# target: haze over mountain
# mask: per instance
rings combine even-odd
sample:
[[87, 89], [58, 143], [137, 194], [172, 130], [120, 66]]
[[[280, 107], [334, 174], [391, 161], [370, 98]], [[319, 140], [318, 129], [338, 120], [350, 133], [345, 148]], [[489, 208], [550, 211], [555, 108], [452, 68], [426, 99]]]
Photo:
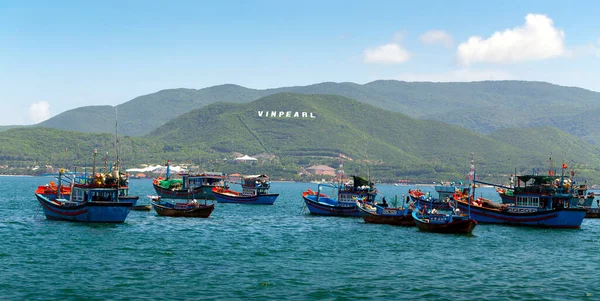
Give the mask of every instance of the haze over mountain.
[[[405, 114], [416, 118], [442, 121], [486, 134], [500, 129], [518, 127], [552, 126], [572, 134], [594, 144], [600, 144], [598, 116], [589, 112], [600, 112], [600, 93], [579, 88], [565, 87], [542, 82], [510, 81], [492, 81], [461, 83], [442, 83], [387, 81], [380, 80], [362, 85], [353, 83], [334, 83], [328, 82], [306, 86], [284, 87], [275, 89], [257, 90], [234, 85], [222, 85], [197, 90], [193, 89], [170, 89], [139, 97], [117, 106], [121, 134], [135, 136], [145, 135], [179, 115], [215, 102], [246, 103], [268, 95], [284, 92], [292, 92], [310, 94], [327, 94], [344, 96], [384, 109]], [[92, 132], [114, 133], [115, 109], [109, 106], [92, 106], [79, 108], [62, 113], [37, 125], [38, 126]]]

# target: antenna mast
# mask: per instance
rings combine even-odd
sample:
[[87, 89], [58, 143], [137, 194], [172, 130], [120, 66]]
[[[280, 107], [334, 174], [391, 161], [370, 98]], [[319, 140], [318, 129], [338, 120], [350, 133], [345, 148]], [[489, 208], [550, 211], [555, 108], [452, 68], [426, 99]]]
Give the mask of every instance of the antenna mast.
[[477, 179], [475, 179], [475, 175], [474, 158], [474, 154], [472, 151], [471, 155], [472, 159], [471, 157], [470, 169], [467, 175], [467, 178], [466, 178], [468, 182], [472, 182]]

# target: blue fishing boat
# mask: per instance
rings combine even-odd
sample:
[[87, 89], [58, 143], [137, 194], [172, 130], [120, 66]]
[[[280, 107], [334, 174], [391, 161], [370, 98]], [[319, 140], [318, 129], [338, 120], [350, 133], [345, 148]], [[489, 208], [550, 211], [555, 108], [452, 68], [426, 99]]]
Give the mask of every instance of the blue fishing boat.
[[[74, 181], [81, 181], [89, 176], [87, 172], [79, 173], [69, 172], [65, 173], [63, 170], [59, 170], [59, 174], [56, 178], [60, 185], [56, 185], [54, 181], [51, 181], [47, 184], [43, 185], [39, 185], [35, 192], [51, 200], [54, 200], [58, 198], [68, 198], [71, 192], [71, 187], [70, 183]], [[140, 196], [130, 195], [129, 192], [129, 181], [127, 175], [123, 173], [120, 173], [119, 178], [119, 200], [123, 202], [129, 202], [136, 203]], [[108, 178], [112, 177], [112, 170], [106, 173], [102, 173], [101, 176]]]
[[212, 191], [213, 187], [225, 187], [226, 174], [211, 172], [193, 173], [180, 173], [181, 178], [173, 178], [170, 172], [170, 163], [168, 160], [165, 178], [159, 176], [153, 180], [153, 186], [159, 197], [171, 199], [191, 199], [189, 198], [210, 199], [214, 201], [215, 197]]
[[437, 209], [428, 210], [425, 206], [419, 209], [421, 210], [416, 210], [412, 211], [412, 216], [417, 227], [420, 231], [450, 234], [467, 234], [471, 233], [477, 224], [477, 221], [470, 216], [469, 213], [465, 214], [460, 214], [459, 211], [454, 210], [450, 212], [437, 212]]
[[266, 175], [252, 175], [248, 176], [245, 176], [241, 179], [242, 193], [221, 187], [213, 187], [212, 191], [215, 198], [218, 203], [236, 203], [243, 204], [266, 205], [273, 205], [279, 195], [280, 194], [269, 193], [270, 185], [269, 177]]
[[434, 208], [440, 210], [450, 210], [451, 206], [448, 198], [443, 199], [437, 198], [433, 196], [428, 192], [424, 193], [419, 189], [408, 189], [408, 195], [413, 202], [414, 202], [417, 207], [421, 207], [426, 206], [429, 208]]
[[[67, 198], [59, 197], [51, 199], [42, 194], [36, 193], [36, 197], [42, 208], [47, 219], [52, 220], [62, 220], [82, 222], [115, 223], [123, 223], [131, 209], [135, 204], [137, 199], [122, 202], [119, 198], [119, 178], [108, 177], [98, 174], [89, 177], [74, 179], [70, 186], [70, 194], [65, 197]], [[60, 181], [58, 188], [60, 192]]]
[[361, 200], [357, 200], [356, 203], [360, 215], [366, 223], [383, 224], [406, 226], [416, 226], [412, 215], [412, 210], [408, 206], [404, 206], [395, 208], [385, 207], [375, 203], [370, 204]]
[[[471, 199], [470, 203], [466, 196], [457, 197], [458, 207], [463, 210], [470, 206], [472, 217], [479, 222], [542, 227], [551, 228], [579, 228], [586, 214], [586, 209], [577, 206], [579, 199], [576, 195], [572, 186], [565, 176], [545, 175], [530, 174], [517, 176], [517, 183], [512, 189], [514, 197], [514, 203], [500, 204], [483, 198]], [[481, 181], [474, 181], [478, 183], [489, 184]]]
[[[302, 194], [306, 206], [311, 214], [319, 215], [338, 216], [361, 216], [356, 205], [356, 199], [364, 200], [369, 203], [374, 203], [377, 195], [377, 191], [374, 187], [372, 182], [358, 176], [353, 176], [353, 181], [345, 183], [334, 184], [324, 183], [318, 185], [318, 191], [316, 192], [309, 189]], [[323, 193], [324, 188], [331, 188], [332, 193], [329, 195]]]

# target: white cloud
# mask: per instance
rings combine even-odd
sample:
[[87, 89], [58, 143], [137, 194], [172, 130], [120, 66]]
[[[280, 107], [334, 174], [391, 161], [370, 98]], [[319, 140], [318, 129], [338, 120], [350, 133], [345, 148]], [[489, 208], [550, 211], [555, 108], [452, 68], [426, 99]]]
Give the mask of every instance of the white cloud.
[[497, 70], [481, 70], [460, 69], [452, 71], [437, 73], [402, 73], [394, 78], [398, 80], [420, 82], [465, 82], [491, 80], [507, 80], [516, 79], [516, 77], [509, 73]]
[[50, 106], [48, 102], [44, 101], [40, 101], [35, 103], [30, 104], [29, 109], [29, 116], [30, 120], [34, 123], [38, 123], [47, 119], [50, 118]]
[[451, 48], [454, 44], [454, 42], [452, 36], [448, 33], [444, 31], [440, 30], [432, 30], [426, 32], [420, 36], [420, 40], [424, 43], [429, 44], [440, 44], [448, 48]]
[[541, 60], [561, 56], [565, 53], [564, 44], [564, 32], [554, 27], [552, 19], [544, 15], [538, 14], [528, 14], [525, 18], [525, 22], [524, 26], [506, 30], [502, 32], [495, 32], [492, 36], [487, 39], [483, 39], [477, 36], [470, 37], [467, 42], [461, 43], [458, 47], [457, 55], [459, 63], [466, 66], [477, 62], [500, 63], [509, 63], [530, 60]]
[[410, 54], [407, 50], [402, 47], [401, 42], [404, 36], [405, 36], [405, 32], [396, 32], [393, 37], [393, 41], [390, 43], [372, 48], [369, 48], [364, 51], [364, 62], [367, 63], [394, 64], [402, 63], [410, 59]]

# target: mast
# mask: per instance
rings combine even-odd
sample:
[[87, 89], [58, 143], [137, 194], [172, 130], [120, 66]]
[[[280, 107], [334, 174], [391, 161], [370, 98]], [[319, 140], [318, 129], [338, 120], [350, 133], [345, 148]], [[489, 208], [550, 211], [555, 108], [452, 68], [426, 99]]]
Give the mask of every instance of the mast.
[[119, 197], [120, 179], [120, 160], [119, 156], [118, 139], [118, 107], [115, 107], [115, 142], [116, 160], [115, 165], [113, 169], [113, 175], [116, 180], [117, 183], [116, 188], [116, 198], [118, 198], [114, 201], [119, 201], [118, 195]]
[[94, 149], [93, 162], [93, 167], [92, 174], [94, 178], [96, 174], [95, 170], [96, 170], [95, 164], [96, 162], [97, 149]]
[[474, 182], [476, 179], [474, 175], [475, 171], [474, 162], [474, 154], [472, 151], [471, 155], [472, 159], [471, 157], [470, 169], [467, 175], [467, 176], [466, 180], [469, 182], [474, 183]]
[[120, 178], [120, 160], [119, 156], [118, 139], [118, 107], [115, 107], [115, 115], [116, 113], [115, 120], [115, 140], [116, 156], [116, 160], [115, 169], [117, 173], [117, 179], [118, 185], [116, 186], [119, 186]]

